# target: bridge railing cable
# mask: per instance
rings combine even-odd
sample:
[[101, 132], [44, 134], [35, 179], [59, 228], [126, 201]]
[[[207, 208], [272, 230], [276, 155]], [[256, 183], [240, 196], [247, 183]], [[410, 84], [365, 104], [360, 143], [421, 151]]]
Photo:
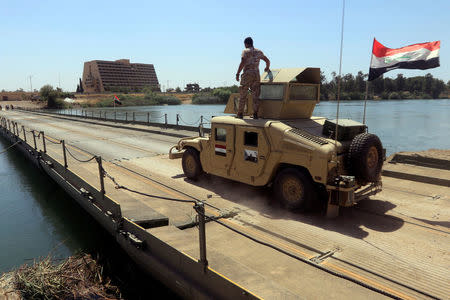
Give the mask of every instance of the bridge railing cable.
[[97, 156], [95, 156], [95, 155], [90, 158], [86, 160], [83, 160], [78, 158], [71, 152], [67, 146], [66, 145], [65, 149], [70, 156], [77, 161], [82, 163], [86, 163], [92, 161], [94, 158], [95, 160]]

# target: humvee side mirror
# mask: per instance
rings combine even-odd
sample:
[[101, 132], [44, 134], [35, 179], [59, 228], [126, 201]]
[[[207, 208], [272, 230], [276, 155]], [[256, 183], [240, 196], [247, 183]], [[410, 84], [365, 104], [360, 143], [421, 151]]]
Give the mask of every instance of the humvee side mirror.
[[198, 127], [199, 133], [199, 137], [204, 137], [204, 131], [203, 124], [200, 124]]

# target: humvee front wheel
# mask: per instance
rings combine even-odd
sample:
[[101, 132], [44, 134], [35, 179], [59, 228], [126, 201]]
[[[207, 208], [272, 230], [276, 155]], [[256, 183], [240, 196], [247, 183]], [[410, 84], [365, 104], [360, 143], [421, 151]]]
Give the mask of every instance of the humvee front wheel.
[[311, 206], [315, 193], [313, 185], [309, 177], [305, 173], [293, 168], [286, 168], [279, 173], [275, 179], [274, 186], [275, 195], [286, 208], [290, 210], [303, 210]]
[[182, 159], [182, 165], [183, 171], [187, 178], [194, 180], [197, 180], [199, 176], [203, 173], [203, 171], [200, 160], [198, 151], [192, 148], [187, 148], [184, 153]]

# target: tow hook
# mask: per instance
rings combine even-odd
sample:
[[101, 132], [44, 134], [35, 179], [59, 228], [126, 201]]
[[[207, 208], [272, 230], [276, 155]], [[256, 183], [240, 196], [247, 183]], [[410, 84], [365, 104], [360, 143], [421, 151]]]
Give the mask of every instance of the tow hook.
[[356, 184], [355, 176], [339, 175], [341, 176], [336, 177], [335, 180], [335, 186], [339, 188], [351, 188], [355, 186]]

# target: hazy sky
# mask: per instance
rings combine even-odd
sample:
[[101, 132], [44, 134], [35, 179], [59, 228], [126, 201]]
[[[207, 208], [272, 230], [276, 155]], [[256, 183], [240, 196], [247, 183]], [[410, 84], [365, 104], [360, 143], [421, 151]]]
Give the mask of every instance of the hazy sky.
[[[91, 60], [112, 60], [128, 58], [133, 62], [154, 64], [160, 84], [171, 87], [182, 86], [189, 82], [198, 82], [202, 87], [233, 84], [245, 36], [253, 36], [256, 47], [262, 50], [270, 59], [273, 67], [320, 67], [329, 78], [331, 71], [338, 71], [342, 0], [294, 1], [156, 1], [61, 1], [41, 1], [0, 0], [0, 89], [15, 90], [19, 88], [30, 89], [28, 76], [32, 75], [33, 88], [39, 88], [46, 83], [58, 86], [59, 77], [63, 89], [73, 91], [83, 70], [83, 62]], [[342, 73], [368, 72], [372, 43], [374, 37], [387, 47], [396, 48], [415, 43], [441, 40], [440, 68], [422, 71], [396, 70], [385, 74], [391, 78], [402, 72], [406, 76], [424, 75], [428, 72], [446, 82], [450, 79], [450, 14], [450, 0], [400, 0], [378, 1], [346, 0], [343, 63]]]

